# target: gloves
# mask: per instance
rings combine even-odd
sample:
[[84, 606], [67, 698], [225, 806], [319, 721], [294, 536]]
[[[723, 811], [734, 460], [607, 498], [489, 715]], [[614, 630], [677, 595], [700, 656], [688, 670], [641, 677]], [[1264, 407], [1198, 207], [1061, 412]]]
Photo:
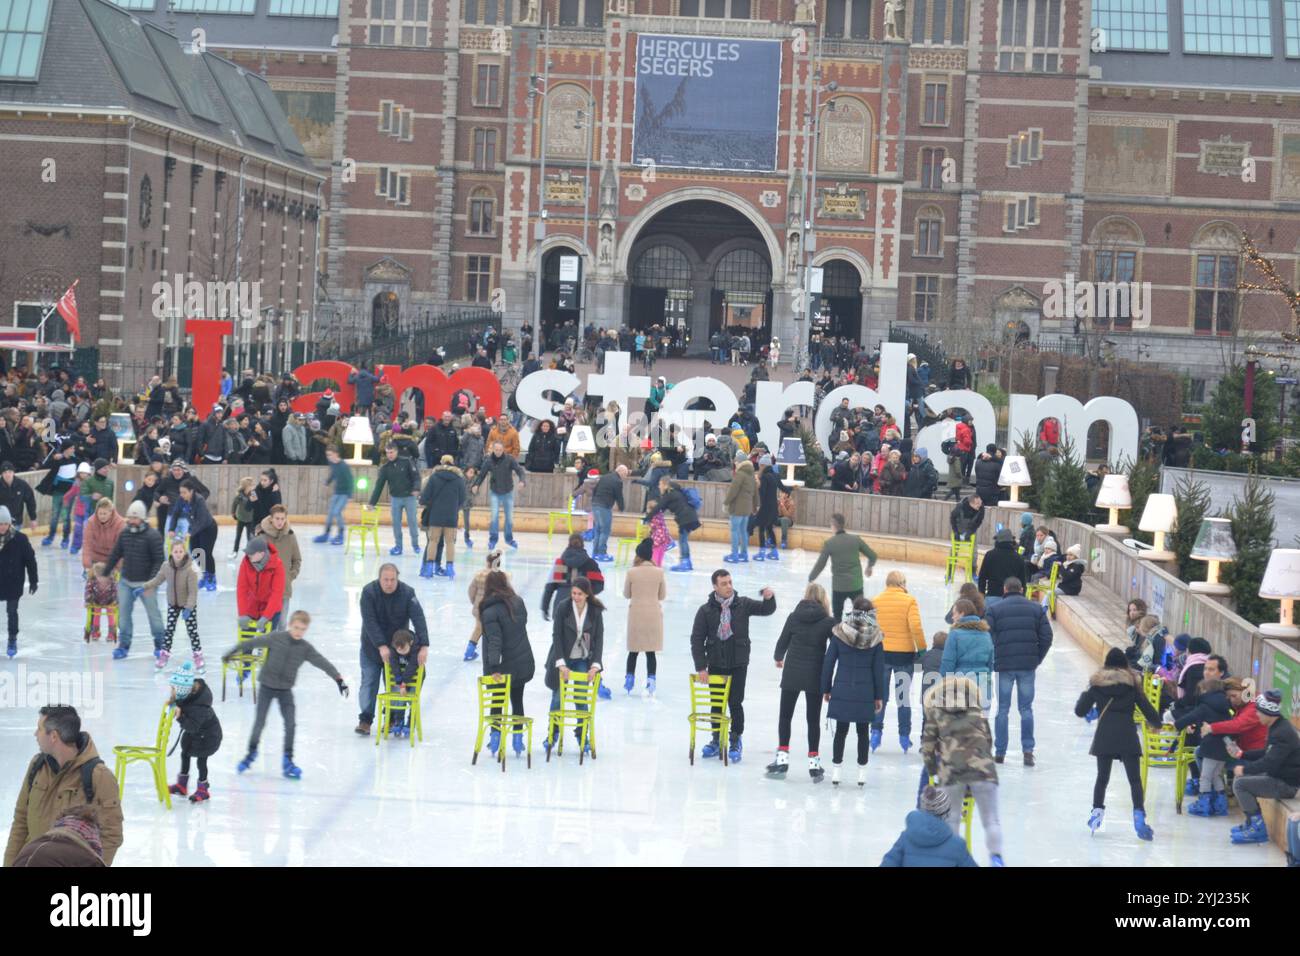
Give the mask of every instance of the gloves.
[[238, 629], [242, 631], [250, 624], [252, 619], [250, 617], [241, 615], [238, 619]]
[[340, 695], [346, 698], [349, 696], [349, 689], [342, 677], [337, 679], [337, 683]]
[[268, 623], [266, 619], [260, 617], [255, 621], [255, 626], [258, 631], [266, 630]]
[[1085, 716], [1085, 721], [1090, 724], [1100, 716], [1097, 708], [1094, 704]]
[[37, 592], [38, 588], [38, 584], [35, 582], [31, 582], [29, 589], [29, 595], [33, 595]]
[[192, 619], [193, 615], [193, 609], [187, 607], [182, 609], [181, 614], [182, 619], [188, 622]]

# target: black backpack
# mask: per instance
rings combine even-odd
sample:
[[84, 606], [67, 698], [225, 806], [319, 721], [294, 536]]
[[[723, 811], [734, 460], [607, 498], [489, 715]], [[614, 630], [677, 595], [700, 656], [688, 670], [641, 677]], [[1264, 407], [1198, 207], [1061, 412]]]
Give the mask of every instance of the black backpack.
[[[98, 757], [93, 757], [81, 766], [81, 777], [82, 789], [88, 805], [94, 802], [93, 774], [96, 767], [104, 762]], [[26, 784], [26, 789], [29, 793], [34, 785], [34, 781], [40, 770], [47, 763], [42, 754], [42, 759], [34, 760], [29, 772]]]

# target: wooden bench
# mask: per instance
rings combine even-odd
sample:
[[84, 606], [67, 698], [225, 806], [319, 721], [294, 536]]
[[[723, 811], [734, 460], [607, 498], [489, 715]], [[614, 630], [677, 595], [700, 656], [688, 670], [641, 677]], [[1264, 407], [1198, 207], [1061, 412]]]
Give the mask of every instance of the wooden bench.
[[1057, 593], [1057, 622], [1101, 664], [1110, 647], [1126, 648], [1128, 643], [1126, 629], [1126, 604], [1124, 600], [1099, 584], [1090, 581], [1085, 577], [1081, 594], [1074, 596]]

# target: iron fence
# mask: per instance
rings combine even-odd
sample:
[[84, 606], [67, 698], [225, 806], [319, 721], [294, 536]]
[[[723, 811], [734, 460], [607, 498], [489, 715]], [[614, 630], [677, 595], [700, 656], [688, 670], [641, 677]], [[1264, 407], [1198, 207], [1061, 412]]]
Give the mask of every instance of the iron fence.
[[410, 365], [424, 362], [436, 348], [445, 348], [449, 360], [467, 355], [469, 339], [490, 327], [499, 334], [501, 330], [501, 315], [488, 308], [445, 313], [432, 316], [400, 334], [386, 339], [362, 341], [356, 339], [320, 342], [315, 350], [315, 358], [343, 361], [355, 366], [366, 364], [369, 368], [379, 364]]

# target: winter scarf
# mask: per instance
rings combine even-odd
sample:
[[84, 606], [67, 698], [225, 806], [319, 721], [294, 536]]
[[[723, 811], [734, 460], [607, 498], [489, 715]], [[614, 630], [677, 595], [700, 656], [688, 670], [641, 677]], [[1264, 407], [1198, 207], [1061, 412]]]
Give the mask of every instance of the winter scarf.
[[721, 611], [718, 632], [719, 641], [728, 641], [732, 636], [731, 607], [735, 599], [735, 594], [730, 598], [718, 601]]
[[[1204, 653], [1188, 653], [1184, 666], [1180, 670], [1180, 675], [1189, 668], [1198, 664], [1202, 665], [1209, 660], [1209, 655]], [[1178, 688], [1178, 697], [1181, 698], [1185, 695], [1185, 689], [1180, 685]]]
[[832, 633], [840, 640], [847, 645], [864, 650], [880, 644], [883, 640], [883, 633], [878, 624], [874, 610], [870, 611], [851, 610], [845, 616], [843, 621], [832, 628]]
[[97, 825], [73, 816], [64, 816], [56, 820], [52, 828], [67, 830], [75, 834], [86, 842], [101, 860], [104, 854], [101, 837], [100, 829]]

